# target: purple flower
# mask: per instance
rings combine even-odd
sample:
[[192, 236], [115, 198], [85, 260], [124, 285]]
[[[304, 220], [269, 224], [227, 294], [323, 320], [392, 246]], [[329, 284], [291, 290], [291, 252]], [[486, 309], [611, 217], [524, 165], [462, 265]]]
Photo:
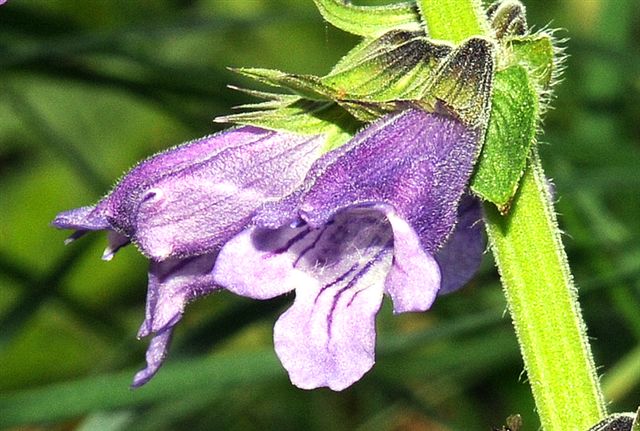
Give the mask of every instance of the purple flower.
[[167, 350], [173, 328], [181, 318], [186, 302], [218, 289], [210, 273], [219, 250], [224, 243], [247, 226], [259, 206], [266, 202], [282, 198], [300, 186], [311, 164], [316, 158], [324, 139], [320, 136], [304, 136], [270, 131], [248, 126], [234, 129], [187, 143], [154, 156], [132, 169], [109, 194], [95, 205], [60, 213], [53, 222], [54, 227], [76, 230], [70, 241], [93, 230], [109, 230], [109, 244], [103, 256], [105, 260], [111, 259], [118, 248], [132, 241], [150, 261], [149, 285], [145, 320], [138, 334], [140, 338], [155, 333], [147, 353], [147, 368], [136, 375], [133, 386], [138, 386], [149, 380], [160, 366]]
[[77, 229], [72, 240], [91, 230], [109, 230], [109, 244], [103, 258], [110, 259], [118, 248], [132, 241], [151, 260], [146, 315], [138, 336], [154, 335], [146, 354], [147, 367], [134, 377], [134, 386], [142, 385], [155, 374], [165, 358], [173, 330], [189, 301], [222, 288], [255, 299], [267, 299], [295, 290], [295, 304], [281, 316], [274, 328], [275, 349], [294, 384], [302, 388], [328, 387], [340, 391], [359, 379], [374, 365], [375, 317], [385, 293], [392, 298], [395, 312], [428, 310], [438, 293], [452, 291], [468, 281], [478, 267], [484, 247], [478, 202], [464, 194], [482, 141], [481, 132], [468, 128], [452, 116], [412, 108], [386, 116], [368, 127], [343, 146], [317, 158], [325, 138], [268, 131], [252, 127], [242, 127], [188, 143], [155, 156], [135, 167], [99, 204], [62, 213], [52, 223], [58, 228]]
[[[441, 288], [451, 291], [467, 281], [478, 267], [484, 246], [478, 202], [469, 198], [462, 199], [480, 147], [480, 132], [468, 128], [451, 116], [425, 112], [419, 109], [408, 109], [402, 112], [388, 115], [370, 126], [345, 145], [321, 157], [312, 167], [302, 187], [280, 201], [263, 205], [254, 219], [256, 226], [242, 231], [222, 248], [213, 271], [215, 283], [237, 294], [258, 299], [270, 298], [295, 290], [294, 305], [280, 317], [274, 328], [275, 350], [294, 384], [305, 389], [327, 386], [340, 391], [356, 381], [374, 365], [375, 317], [385, 293], [392, 298], [395, 313], [428, 310]], [[458, 219], [457, 230], [451, 235]]]

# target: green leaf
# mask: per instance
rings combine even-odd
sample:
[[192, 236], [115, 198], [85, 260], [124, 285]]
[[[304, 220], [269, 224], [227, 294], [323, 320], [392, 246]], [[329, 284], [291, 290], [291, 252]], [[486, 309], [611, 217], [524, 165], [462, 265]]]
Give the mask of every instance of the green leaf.
[[404, 2], [382, 6], [356, 6], [342, 0], [313, 0], [325, 20], [340, 29], [358, 35], [366, 37], [374, 37], [379, 36], [391, 30], [399, 29], [411, 31], [419, 31], [423, 28], [414, 2]]
[[446, 61], [442, 63], [426, 88], [424, 95], [423, 103], [430, 105], [436, 110], [441, 106], [456, 115], [468, 126], [485, 130], [489, 117], [492, 87], [494, 71], [494, 59], [495, 45], [490, 41], [483, 38], [471, 38], [466, 41], [447, 57]]
[[521, 66], [516, 65], [499, 72], [495, 75], [492, 102], [492, 109], [484, 145], [471, 182], [471, 190], [482, 198], [495, 204], [503, 214], [507, 211], [510, 203], [517, 190], [519, 181], [522, 176], [531, 147], [534, 143], [538, 116], [537, 94], [528, 77], [527, 71]]
[[490, 29], [481, 4], [480, 0], [418, 0], [417, 4], [430, 38], [448, 41], [458, 44], [467, 39], [474, 36], [487, 36], [491, 34]]
[[353, 100], [375, 102], [386, 102], [401, 99], [417, 99], [425, 83], [432, 78], [435, 69], [452, 50], [448, 44], [430, 42], [423, 34], [403, 31], [393, 31], [373, 40], [365, 40], [346, 55], [327, 76], [320, 79], [322, 83], [332, 88], [336, 99], [341, 100]]
[[551, 86], [556, 67], [554, 61], [555, 49], [553, 43], [553, 39], [549, 34], [541, 33], [533, 35], [520, 37], [514, 37], [506, 40], [506, 44], [513, 58], [511, 63], [519, 63], [527, 67], [533, 79], [542, 90], [547, 89]]
[[303, 134], [327, 134], [327, 140], [324, 150], [332, 149], [346, 142], [356, 131], [360, 124], [342, 108], [333, 102], [321, 102], [297, 98], [293, 101], [279, 104], [273, 101], [250, 105], [250, 106], [259, 110], [252, 112], [246, 112], [219, 117], [213, 121], [220, 122], [227, 122], [255, 126], [273, 130], [280, 130]]

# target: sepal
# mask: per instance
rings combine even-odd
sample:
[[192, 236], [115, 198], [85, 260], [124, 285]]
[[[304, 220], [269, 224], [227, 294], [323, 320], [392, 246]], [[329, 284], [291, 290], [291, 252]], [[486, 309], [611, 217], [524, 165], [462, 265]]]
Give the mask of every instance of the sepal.
[[354, 118], [333, 102], [323, 102], [307, 100], [298, 97], [267, 101], [260, 104], [244, 105], [255, 110], [215, 118], [214, 121], [256, 126], [272, 130], [284, 131], [308, 135], [322, 134], [326, 138], [323, 152], [341, 145], [353, 135], [360, 125]]
[[431, 110], [438, 110], [438, 106], [444, 106], [448, 112], [453, 113], [467, 126], [481, 130], [485, 129], [489, 118], [494, 72], [494, 60], [496, 48], [493, 42], [485, 38], [475, 37], [465, 41], [450, 54], [440, 66], [430, 81], [425, 87], [424, 94], [420, 99], [423, 104], [430, 105]]
[[230, 68], [230, 70], [253, 79], [257, 81], [280, 89], [287, 90], [304, 98], [316, 101], [326, 101], [331, 100], [331, 89], [324, 86], [320, 79], [314, 75], [296, 74], [292, 74], [270, 69], [254, 68]]
[[336, 99], [341, 100], [353, 100], [375, 102], [388, 102], [401, 99], [406, 100], [417, 99], [422, 96], [421, 85], [429, 80], [439, 65], [452, 51], [452, 47], [447, 44], [432, 42], [422, 33], [399, 31], [392, 31], [375, 40], [365, 40], [345, 55], [329, 74], [321, 79], [322, 83], [331, 88]]

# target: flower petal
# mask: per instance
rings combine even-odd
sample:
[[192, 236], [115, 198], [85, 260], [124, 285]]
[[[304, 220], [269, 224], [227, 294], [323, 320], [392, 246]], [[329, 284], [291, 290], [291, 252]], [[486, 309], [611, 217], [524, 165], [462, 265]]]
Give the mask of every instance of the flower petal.
[[55, 218], [51, 224], [55, 227], [61, 229], [71, 229], [80, 231], [99, 230], [108, 229], [110, 226], [105, 215], [101, 210], [95, 206], [87, 206], [59, 213]]
[[254, 228], [246, 229], [231, 240], [221, 249], [214, 270], [214, 278], [217, 283], [235, 294], [256, 299], [269, 299], [293, 290], [299, 286], [315, 283], [315, 279], [304, 271], [296, 268], [293, 255], [287, 253], [291, 247], [306, 248], [315, 242], [320, 230], [313, 232], [308, 226], [294, 227], [286, 226], [276, 230], [261, 228]]
[[218, 289], [213, 280], [212, 270], [216, 254], [204, 255], [181, 259], [171, 259], [160, 262], [151, 261], [149, 273], [149, 281], [145, 319], [138, 333], [139, 338], [144, 337], [152, 333], [160, 333], [175, 326], [181, 318], [187, 303], [196, 298], [212, 293]]
[[279, 318], [274, 327], [274, 343], [277, 355], [288, 372], [292, 383], [303, 389], [310, 389], [327, 386], [336, 391], [343, 390], [361, 378], [374, 365], [375, 335], [375, 316], [379, 309], [382, 299], [382, 283], [383, 275], [376, 267], [359, 266], [352, 273], [339, 276], [330, 283], [301, 286], [297, 289], [294, 305]]
[[180, 259], [172, 259], [162, 262], [151, 262], [149, 274], [149, 283], [146, 308], [146, 317], [138, 333], [139, 338], [155, 333], [149, 345], [146, 355], [147, 367], [135, 375], [132, 387], [138, 387], [144, 385], [157, 373], [167, 354], [173, 328], [180, 321], [185, 307], [188, 302], [198, 297], [212, 293], [218, 289], [213, 282], [211, 271], [216, 255], [212, 254]]
[[439, 267], [433, 256], [424, 251], [420, 243], [420, 239], [413, 228], [405, 221], [393, 213], [389, 212], [387, 217], [393, 229], [394, 241], [394, 251], [393, 262], [385, 281], [385, 291], [392, 299], [395, 314], [410, 311], [424, 311], [430, 308], [441, 286], [441, 276]]
[[444, 294], [452, 292], [465, 285], [477, 271], [481, 263], [486, 244], [486, 240], [483, 233], [484, 227], [482, 221], [482, 217], [480, 201], [469, 196], [465, 196], [461, 201], [458, 211], [458, 222], [455, 229], [445, 244], [435, 256], [442, 273], [442, 284], [439, 294]]
[[[94, 207], [84, 207], [59, 214], [52, 224], [59, 228], [79, 230], [71, 239], [81, 236], [88, 230], [111, 229], [133, 241], [147, 257], [159, 261], [176, 257], [180, 258], [214, 252], [228, 239], [244, 227], [258, 207], [266, 201], [279, 199], [293, 191], [302, 181], [324, 140], [320, 135], [306, 136], [281, 132], [275, 132], [249, 126], [243, 126], [184, 144], [147, 159], [129, 172], [107, 197], [103, 199]], [[104, 253], [107, 259], [112, 256], [113, 246]], [[124, 244], [124, 240], [117, 238], [116, 245]]]
[[191, 141], [169, 149], [155, 155], [140, 163], [131, 170], [125, 176], [113, 190], [99, 205], [107, 205], [112, 223], [122, 232], [131, 236], [135, 230], [135, 215], [143, 195], [157, 182], [164, 178], [171, 177], [192, 167], [200, 165], [213, 158], [224, 150], [247, 144], [271, 134], [271, 132], [253, 127], [239, 127]]
[[280, 133], [262, 133], [259, 139], [242, 146], [225, 150], [212, 159], [202, 164], [190, 167], [183, 172], [160, 180], [145, 192], [136, 215], [136, 229], [133, 239], [148, 256], [160, 260], [172, 256], [189, 256], [215, 250], [247, 224], [257, 207], [265, 201], [281, 198], [301, 183], [313, 159], [312, 154], [318, 149], [319, 139]]
[[371, 208], [354, 208], [337, 214], [335, 218], [324, 226], [314, 229], [305, 224], [286, 226], [277, 229], [255, 228], [245, 231], [231, 240], [222, 248], [214, 269], [215, 282], [236, 293], [256, 298], [267, 298], [295, 289], [296, 299], [293, 307], [280, 318], [274, 330], [276, 350], [293, 383], [302, 388], [328, 386], [335, 390], [342, 390], [357, 380], [374, 364], [375, 331], [374, 318], [381, 302], [385, 275], [391, 266], [392, 254], [392, 230], [383, 213]]
[[[408, 109], [399, 113], [390, 115], [375, 123], [347, 144], [349, 148], [319, 172], [312, 168], [317, 174], [302, 201], [300, 208], [304, 219], [314, 226], [323, 224], [339, 210], [353, 205], [384, 204], [391, 206], [397, 215], [407, 221], [419, 236], [426, 251], [434, 253], [446, 239], [455, 224], [458, 202], [466, 187], [476, 158], [480, 149], [478, 134], [450, 116], [426, 112], [419, 109]], [[321, 158], [317, 164], [324, 163]]]
[[474, 162], [480, 149], [480, 133], [466, 127], [454, 117], [411, 108], [404, 111], [386, 116], [361, 132], [348, 143], [318, 159], [311, 168], [303, 186], [296, 192], [277, 202], [263, 205], [254, 220], [259, 226], [274, 227], [281, 223], [300, 217], [312, 227], [322, 226], [345, 208], [364, 206], [383, 212], [390, 221], [394, 235], [394, 257], [392, 266], [386, 280], [385, 290], [393, 299], [395, 312], [422, 311], [430, 307], [440, 287], [440, 270], [433, 256], [446, 240], [455, 225], [458, 203], [467, 185]]
[[172, 329], [167, 329], [167, 330], [153, 337], [147, 350], [146, 355], [147, 367], [135, 374], [131, 387], [135, 388], [140, 387], [146, 383], [157, 373], [165, 358], [171, 341], [172, 333]]

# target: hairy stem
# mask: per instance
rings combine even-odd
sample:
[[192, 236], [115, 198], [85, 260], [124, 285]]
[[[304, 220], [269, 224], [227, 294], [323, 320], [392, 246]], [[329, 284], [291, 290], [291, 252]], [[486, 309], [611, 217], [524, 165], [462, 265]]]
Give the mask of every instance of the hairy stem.
[[562, 243], [546, 180], [537, 153], [535, 151], [508, 216], [502, 217], [492, 205], [485, 205], [486, 224], [492, 250], [500, 272], [505, 293], [543, 429], [547, 431], [585, 430], [605, 417], [606, 410], [577, 297]]
[[470, 37], [475, 36], [488, 35], [490, 30], [479, 0], [417, 0], [418, 9], [425, 23], [427, 33], [430, 38], [450, 41], [457, 44]]

